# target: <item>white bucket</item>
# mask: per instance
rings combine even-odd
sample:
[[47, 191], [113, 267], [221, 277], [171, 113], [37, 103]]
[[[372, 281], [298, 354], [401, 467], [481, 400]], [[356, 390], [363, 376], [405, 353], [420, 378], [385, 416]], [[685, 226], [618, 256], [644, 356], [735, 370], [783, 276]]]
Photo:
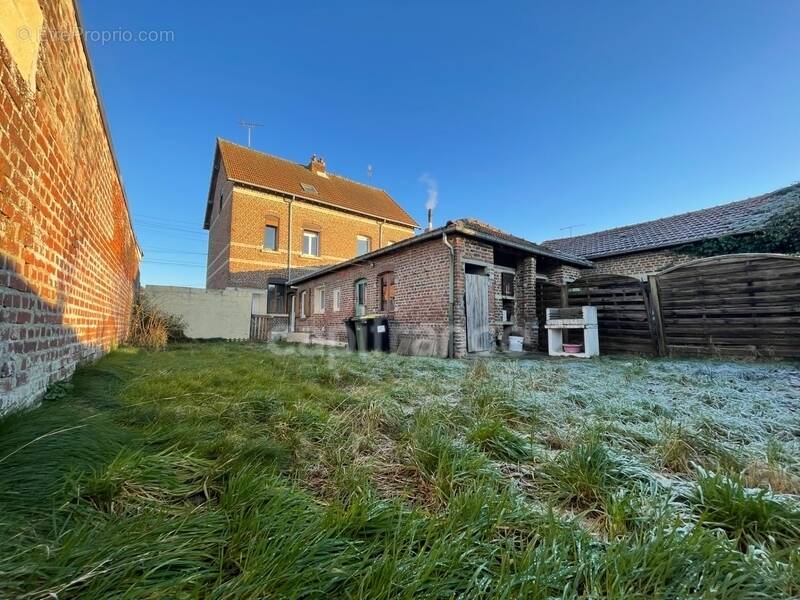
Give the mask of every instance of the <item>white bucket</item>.
[[515, 352], [523, 352], [523, 336], [508, 336], [509, 344], [509, 350]]

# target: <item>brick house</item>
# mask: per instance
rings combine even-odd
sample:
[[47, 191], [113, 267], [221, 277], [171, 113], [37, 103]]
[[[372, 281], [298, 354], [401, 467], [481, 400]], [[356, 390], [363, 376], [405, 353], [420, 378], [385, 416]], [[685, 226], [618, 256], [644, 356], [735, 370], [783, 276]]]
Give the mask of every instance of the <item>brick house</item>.
[[128, 206], [87, 50], [82, 35], [40, 36], [39, 32], [78, 32], [82, 29], [77, 8], [72, 0], [8, 0], [0, 6], [0, 266], [0, 413], [37, 401], [49, 384], [69, 376], [79, 362], [95, 358], [126, 338], [141, 253], [132, 229]]
[[[800, 184], [796, 184], [757, 197], [641, 223], [572, 237], [545, 241], [541, 245], [592, 260], [592, 272], [631, 276], [641, 278], [697, 258], [683, 251], [681, 247], [691, 243], [728, 236], [735, 236], [761, 231], [772, 218], [800, 205]], [[573, 280], [580, 276], [580, 271], [572, 271]]]
[[526, 347], [535, 348], [540, 325], [537, 318], [535, 288], [537, 279], [549, 278], [557, 281], [572, 270], [591, 266], [589, 261], [518, 238], [475, 220], [461, 219], [383, 248], [291, 279], [289, 301], [294, 331], [310, 333], [313, 338], [343, 342], [347, 340], [347, 321], [355, 316], [378, 315], [388, 318], [390, 349], [404, 353], [461, 357], [470, 352], [488, 351], [505, 344], [510, 333], [523, 335]]
[[327, 171], [324, 159], [313, 156], [306, 166], [218, 139], [215, 151], [204, 224], [209, 233], [206, 288], [213, 289], [235, 287], [268, 290], [265, 313], [285, 314], [285, 284], [290, 275], [309, 271], [379, 249], [413, 236], [418, 223], [383, 190], [356, 182]]

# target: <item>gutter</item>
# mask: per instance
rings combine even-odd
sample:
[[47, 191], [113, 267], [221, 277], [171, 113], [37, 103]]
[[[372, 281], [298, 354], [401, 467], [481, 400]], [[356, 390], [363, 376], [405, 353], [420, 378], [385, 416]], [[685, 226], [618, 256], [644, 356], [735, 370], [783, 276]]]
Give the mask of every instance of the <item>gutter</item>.
[[447, 358], [454, 358], [454, 299], [455, 293], [454, 286], [455, 264], [455, 251], [453, 246], [449, 241], [446, 232], [442, 232], [442, 240], [449, 250], [450, 258], [449, 281], [448, 325], [448, 345]]

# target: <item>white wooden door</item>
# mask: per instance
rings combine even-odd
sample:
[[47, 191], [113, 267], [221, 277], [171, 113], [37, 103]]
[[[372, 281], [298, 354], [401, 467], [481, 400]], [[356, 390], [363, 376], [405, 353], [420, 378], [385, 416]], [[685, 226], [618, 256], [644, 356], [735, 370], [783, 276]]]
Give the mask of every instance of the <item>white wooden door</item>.
[[489, 279], [488, 275], [470, 274], [465, 274], [466, 317], [467, 333], [467, 348], [469, 352], [489, 351], [492, 347], [492, 336], [489, 326]]

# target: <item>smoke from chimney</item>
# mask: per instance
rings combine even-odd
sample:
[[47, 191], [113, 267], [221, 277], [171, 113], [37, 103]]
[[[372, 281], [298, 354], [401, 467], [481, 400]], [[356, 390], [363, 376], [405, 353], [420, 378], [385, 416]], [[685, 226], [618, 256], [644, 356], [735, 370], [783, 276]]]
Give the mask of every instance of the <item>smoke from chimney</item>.
[[419, 178], [420, 182], [426, 185], [427, 191], [426, 205], [428, 220], [428, 225], [427, 229], [429, 230], [433, 229], [432, 216], [432, 212], [438, 203], [438, 185], [436, 180], [427, 173], [423, 173]]

